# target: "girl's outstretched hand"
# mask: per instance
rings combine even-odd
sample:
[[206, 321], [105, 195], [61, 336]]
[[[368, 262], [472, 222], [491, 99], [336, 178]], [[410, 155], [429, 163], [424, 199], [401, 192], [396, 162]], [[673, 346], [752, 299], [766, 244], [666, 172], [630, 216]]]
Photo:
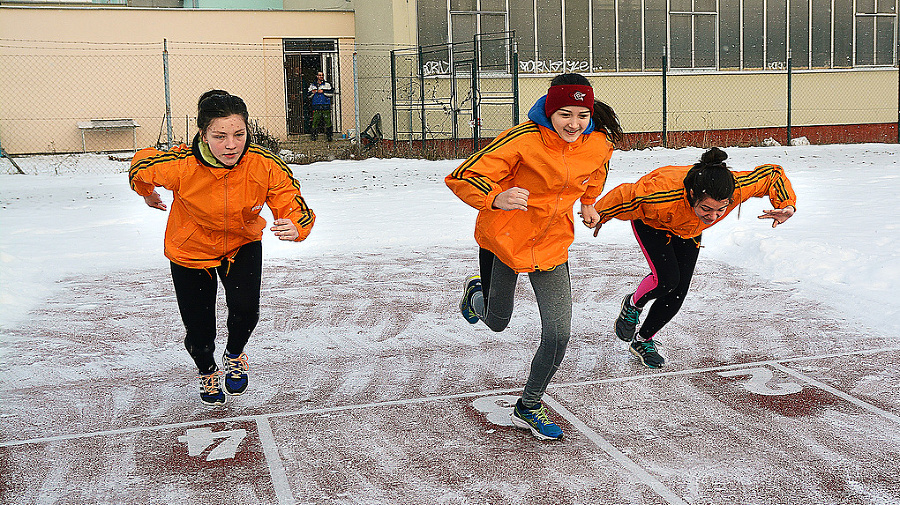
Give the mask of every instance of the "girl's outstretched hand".
[[282, 219], [274, 219], [273, 225], [270, 229], [280, 240], [289, 241], [295, 240], [299, 237], [299, 233], [295, 223], [288, 219], [280, 218]]
[[788, 220], [795, 212], [795, 208], [792, 206], [788, 206], [782, 209], [765, 210], [762, 215], [758, 216], [759, 219], [773, 219], [772, 227], [774, 228]]
[[143, 197], [147, 205], [152, 208], [156, 208], [163, 211], [167, 210], [167, 206], [162, 200], [158, 192], [154, 190], [155, 191], [151, 194]]
[[503, 210], [522, 210], [527, 211], [527, 205], [529, 193], [525, 188], [513, 187], [498, 194], [493, 201], [493, 207]]

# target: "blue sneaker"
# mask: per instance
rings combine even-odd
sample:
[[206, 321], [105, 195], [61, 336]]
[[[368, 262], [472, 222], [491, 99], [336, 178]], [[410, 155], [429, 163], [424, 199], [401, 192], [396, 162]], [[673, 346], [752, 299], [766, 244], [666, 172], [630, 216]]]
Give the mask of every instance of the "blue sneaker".
[[209, 374], [199, 376], [200, 384], [200, 396], [202, 403], [212, 406], [224, 405], [226, 402], [226, 398], [221, 386], [220, 380], [223, 374], [219, 369]]
[[619, 315], [615, 322], [615, 332], [618, 338], [626, 342], [631, 342], [634, 338], [637, 326], [642, 309], [635, 306], [630, 303], [631, 295], [627, 295], [623, 300], [621, 306], [621, 310]]
[[482, 288], [480, 276], [475, 275], [467, 278], [464, 287], [464, 293], [459, 305], [460, 311], [465, 319], [471, 324], [476, 324], [479, 320], [478, 314], [476, 314], [472, 305], [472, 296], [477, 292], [482, 291]]
[[523, 406], [520, 399], [517, 403], [510, 417], [514, 426], [523, 429], [529, 429], [536, 438], [543, 440], [558, 440], [562, 438], [563, 434], [561, 428], [550, 420], [548, 415], [549, 411], [546, 406], [542, 404], [537, 409], [529, 409]]
[[629, 346], [631, 353], [638, 357], [644, 365], [650, 368], [661, 368], [665, 362], [665, 360], [657, 351], [655, 343], [653, 339], [645, 341], [634, 340]]
[[225, 370], [224, 377], [225, 391], [230, 395], [235, 396], [240, 395], [248, 388], [248, 376], [249, 366], [248, 357], [245, 352], [239, 355], [231, 354], [226, 352], [223, 356], [223, 362]]

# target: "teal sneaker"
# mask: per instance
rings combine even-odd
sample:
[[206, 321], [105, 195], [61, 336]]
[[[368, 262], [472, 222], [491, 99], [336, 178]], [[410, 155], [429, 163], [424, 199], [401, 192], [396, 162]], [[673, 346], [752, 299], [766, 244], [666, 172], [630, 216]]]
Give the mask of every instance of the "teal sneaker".
[[459, 305], [460, 311], [463, 316], [470, 324], [476, 324], [479, 320], [478, 314], [476, 314], [472, 305], [472, 296], [477, 292], [482, 291], [482, 288], [480, 276], [475, 275], [467, 278], [464, 285], [464, 292]]
[[615, 322], [615, 333], [618, 338], [626, 342], [631, 342], [634, 338], [637, 326], [642, 309], [635, 306], [630, 303], [631, 295], [627, 295], [623, 300], [621, 306], [621, 310], [619, 315]]
[[199, 376], [200, 384], [200, 397], [202, 402], [206, 405], [215, 406], [224, 405], [226, 402], [226, 398], [221, 386], [221, 379], [223, 375], [222, 371], [217, 370], [209, 374]]
[[529, 429], [535, 437], [541, 440], [558, 440], [562, 438], [563, 434], [561, 428], [550, 420], [548, 415], [549, 411], [546, 406], [542, 404], [537, 408], [533, 409], [529, 409], [523, 406], [520, 399], [517, 403], [510, 417], [514, 426], [521, 429]]
[[654, 340], [643, 341], [635, 340], [629, 346], [631, 353], [638, 357], [644, 365], [650, 368], [661, 368], [665, 362], [665, 360], [657, 351]]
[[241, 395], [247, 389], [249, 380], [248, 374], [249, 368], [248, 356], [245, 352], [239, 355], [231, 354], [226, 352], [223, 356], [224, 374], [224, 384], [226, 393], [233, 396]]

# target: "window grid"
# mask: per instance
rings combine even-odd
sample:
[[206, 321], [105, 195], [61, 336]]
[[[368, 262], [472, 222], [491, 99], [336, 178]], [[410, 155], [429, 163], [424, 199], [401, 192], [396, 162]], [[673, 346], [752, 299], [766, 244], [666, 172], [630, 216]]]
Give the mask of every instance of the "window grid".
[[[770, 61], [775, 49], [769, 45], [774, 40], [781, 47], [783, 36], [785, 57], [800, 56], [801, 66], [808, 69], [821, 68], [821, 63], [826, 63], [829, 68], [836, 68], [836, 50], [839, 43], [844, 55], [849, 50], [851, 67], [876, 67], [897, 64], [898, 19], [897, 2], [876, 1], [870, 4], [861, 0], [852, 0], [853, 21], [849, 41], [838, 40], [835, 27], [837, 12], [836, 0], [828, 2], [828, 34], [825, 40], [829, 54], [827, 58], [816, 60], [814, 47], [822, 47], [822, 37], [815, 41], [816, 23], [826, 9], [814, 1], [807, 1], [806, 34], [799, 35], [806, 39], [805, 55], [792, 55], [790, 15], [792, 0], [763, 0], [761, 18], [762, 70], [778, 69], [788, 62]], [[665, 41], [669, 67], [684, 69], [719, 69], [723, 63], [721, 58], [722, 0], [715, 0], [713, 10], [697, 8], [701, 0], [690, 0], [690, 10], [672, 8], [673, 0], [665, 0]], [[473, 16], [475, 32], [480, 34], [484, 15], [504, 15], [506, 31], [527, 29], [533, 34], [533, 43], [529, 49], [537, 60], [555, 52], [542, 47], [543, 38], [538, 22], [540, 0], [504, 0], [501, 7], [504, 11], [482, 9], [482, 0], [475, 1], [476, 10], [451, 10], [451, 0], [433, 0], [432, 5], [443, 3], [447, 10], [447, 41], [453, 41], [453, 16]], [[587, 63], [591, 69], [605, 68], [594, 44], [594, 12], [601, 3], [612, 4], [614, 15], [614, 70], [620, 73], [625, 55], [622, 48], [622, 4], [629, 0], [589, 0], [587, 22]], [[648, 0], [640, 0], [640, 56], [631, 54], [637, 47], [632, 45], [628, 55], [631, 69], [639, 62], [639, 71], [656, 70], [655, 49], [648, 47], [647, 12]], [[737, 49], [739, 54], [738, 69], [760, 68], [755, 65], [748, 66], [745, 35], [753, 36], [753, 32], [746, 32], [746, 6], [744, 0], [739, 0]], [[566, 48], [566, 27], [580, 20], [567, 19], [566, 0], [555, 0], [561, 13], [558, 36], [562, 46], [556, 54], [565, 63], [572, 52]], [[511, 3], [528, 8], [534, 13], [528, 27], [510, 26]], [[676, 54], [673, 67], [673, 54], [681, 49], [673, 46], [673, 36], [685, 38], [685, 47], [689, 54], [689, 65], [681, 65]], [[783, 34], [770, 18], [771, 8], [784, 9]], [[673, 33], [673, 20], [689, 17], [689, 33]], [[711, 35], [714, 39], [710, 55], [698, 44]], [[634, 4], [630, 3], [629, 13], [634, 12]], [[714, 19], [706, 23], [707, 17]]]

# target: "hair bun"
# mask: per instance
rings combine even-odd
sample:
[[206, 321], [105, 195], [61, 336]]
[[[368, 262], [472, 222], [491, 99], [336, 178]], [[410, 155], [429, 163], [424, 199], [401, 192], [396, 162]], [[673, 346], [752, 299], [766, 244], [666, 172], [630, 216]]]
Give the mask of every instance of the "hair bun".
[[722, 164], [727, 159], [728, 155], [724, 151], [717, 147], [714, 147], [704, 152], [700, 159], [701, 164], [713, 165]]

